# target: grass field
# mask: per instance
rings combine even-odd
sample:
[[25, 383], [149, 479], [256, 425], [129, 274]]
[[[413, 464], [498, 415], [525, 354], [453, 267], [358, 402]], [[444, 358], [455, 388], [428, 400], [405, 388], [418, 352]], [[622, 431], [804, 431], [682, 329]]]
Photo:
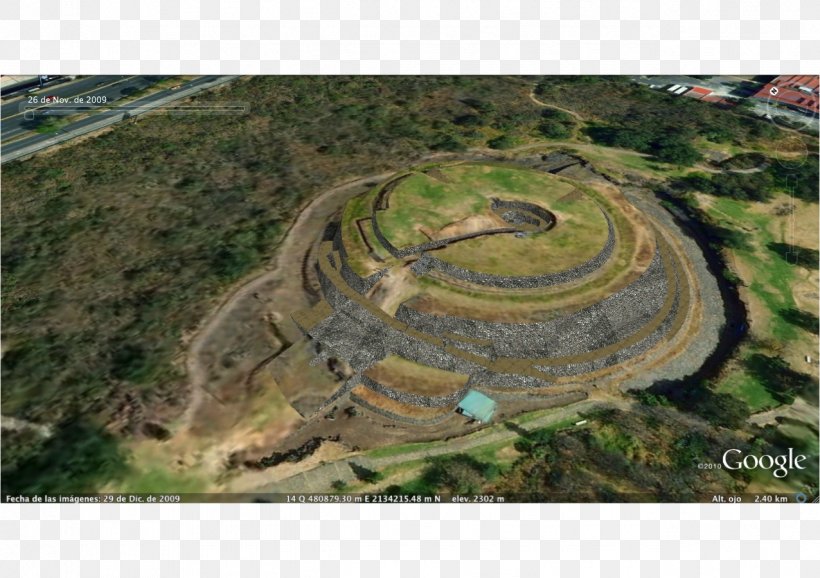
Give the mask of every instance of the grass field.
[[620, 204], [627, 202], [622, 199], [610, 199], [591, 187], [576, 185], [585, 193], [606, 208], [615, 226], [616, 234], [616, 246], [614, 255], [598, 274], [584, 281], [581, 287], [576, 286], [564, 287], [558, 286], [533, 292], [507, 292], [502, 295], [492, 292], [477, 291], [443, 282], [428, 276], [421, 277], [416, 281], [424, 291], [426, 303], [420, 304], [424, 310], [439, 311], [449, 311], [458, 315], [490, 320], [503, 303], [504, 315], [511, 315], [508, 320], [513, 321], [516, 316], [522, 319], [527, 318], [535, 312], [584, 306], [594, 302], [632, 281], [640, 274], [632, 270], [638, 260], [643, 268], [648, 264], [654, 252], [654, 242], [651, 236], [637, 238], [635, 229], [638, 225], [621, 213]]
[[[458, 242], [436, 252], [437, 257], [462, 267], [498, 275], [526, 275], [556, 272], [583, 263], [596, 255], [606, 242], [607, 230], [606, 221], [595, 203], [587, 197], [565, 198], [576, 189], [570, 184], [547, 174], [523, 169], [488, 165], [462, 164], [441, 168], [436, 177], [417, 172], [400, 183], [390, 196], [390, 208], [378, 214], [379, 223], [387, 238], [398, 247], [421, 244], [430, 240], [420, 229], [437, 231], [446, 226], [477, 215], [491, 216], [490, 199], [496, 197], [506, 200], [520, 200], [535, 203], [555, 213], [559, 223], [551, 230], [519, 239], [507, 234], [480, 237]], [[502, 222], [495, 226], [507, 226]]]
[[[374, 272], [376, 263], [369, 255], [370, 251], [360, 232], [358, 223], [359, 219], [366, 219], [371, 216], [372, 204], [380, 187], [375, 187], [370, 192], [352, 199], [346, 204], [342, 215], [341, 226], [342, 241], [348, 256], [348, 265], [358, 274], [364, 277]], [[374, 239], [370, 240], [373, 250], [385, 258], [390, 256]], [[369, 223], [361, 222], [367, 234], [371, 233]]]
[[[475, 463], [490, 467], [495, 476], [503, 475], [513, 469], [517, 460], [523, 455], [516, 445], [522, 442], [526, 445], [533, 440], [544, 439], [558, 431], [571, 427], [578, 417], [573, 416], [544, 427], [529, 430], [525, 437], [518, 435], [495, 441], [489, 441], [494, 433], [507, 430], [507, 424], [499, 424], [467, 436], [462, 439], [489, 440], [464, 451], [443, 452], [432, 459], [414, 459], [386, 467], [380, 472], [384, 477], [381, 487], [396, 484], [401, 486], [400, 492], [411, 494], [419, 493], [423, 494], [446, 490], [449, 488], [431, 487], [424, 481], [429, 475], [430, 464], [446, 462], [452, 459], [473, 459]], [[370, 451], [367, 455], [373, 458], [383, 458], [403, 455], [424, 450], [435, 451], [445, 445], [443, 442], [408, 444]], [[518, 425], [539, 417], [544, 412], [534, 412], [507, 421]], [[491, 481], [481, 476], [475, 483], [483, 484]], [[456, 479], [460, 477], [456, 471], [452, 471]], [[364, 491], [364, 487], [356, 486]]]
[[[759, 203], [697, 195], [697, 203], [720, 226], [734, 230], [740, 234], [726, 251], [730, 257], [730, 266], [740, 279], [743, 286], [741, 293], [748, 306], [752, 340], [742, 345], [738, 358], [742, 360], [755, 353], [781, 356], [797, 371], [814, 373], [804, 362], [804, 355], [815, 355], [817, 348], [817, 336], [792, 322], [784, 311], [803, 310], [814, 316], [819, 312], [816, 299], [803, 299], [804, 295], [817, 295], [817, 273], [791, 263], [771, 248], [774, 243], [794, 244], [805, 249], [816, 249], [818, 243], [817, 234], [817, 206], [797, 200], [794, 216], [775, 216], [773, 209], [787, 200], [785, 196], [777, 197], [768, 203]], [[716, 385], [718, 391], [732, 394], [745, 402], [753, 412], [772, 408], [780, 404], [770, 391], [771, 384], [766, 384], [737, 365], [725, 373]]]
[[778, 401], [774, 398], [764, 385], [756, 378], [745, 371], [740, 367], [736, 367], [719, 381], [717, 390], [722, 393], [727, 393], [732, 395], [745, 402], [753, 413], [770, 409], [779, 405]]
[[[743, 241], [729, 249], [737, 262], [739, 275], [748, 289], [753, 322], [762, 323], [761, 331], [782, 342], [793, 341], [799, 338], [799, 329], [784, 319], [779, 312], [795, 307], [794, 285], [801, 275], [801, 268], [790, 263], [768, 247], [773, 243], [788, 241], [783, 235], [783, 226], [789, 217], [774, 217], [771, 211], [776, 204], [784, 202], [785, 198], [779, 198], [769, 203], [754, 203], [725, 198], [707, 200], [706, 211], [718, 224], [731, 227], [741, 232]], [[816, 232], [813, 238], [801, 235], [801, 243], [817, 245]], [[807, 206], [803, 210], [812, 211], [813, 207]]]

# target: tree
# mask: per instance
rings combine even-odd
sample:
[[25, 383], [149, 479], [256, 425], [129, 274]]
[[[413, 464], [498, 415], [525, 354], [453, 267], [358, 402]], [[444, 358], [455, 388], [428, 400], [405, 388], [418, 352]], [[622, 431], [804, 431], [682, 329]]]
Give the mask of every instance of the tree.
[[789, 263], [797, 265], [813, 270], [817, 270], [820, 259], [820, 251], [781, 242], [771, 242], [767, 244], [767, 248]]
[[808, 156], [800, 162], [772, 162], [767, 171], [773, 179], [774, 185], [780, 189], [791, 193], [798, 198], [811, 203], [817, 203], [819, 198], [818, 191], [818, 180], [820, 176], [818, 172], [818, 158], [816, 154]]
[[564, 139], [568, 138], [572, 135], [572, 131], [571, 127], [564, 123], [551, 120], [543, 120], [538, 127], [538, 132], [544, 137], [552, 139]]
[[509, 149], [514, 147], [516, 143], [514, 139], [508, 135], [505, 134], [494, 138], [488, 141], [488, 146], [491, 148], [500, 150]]
[[449, 134], [443, 134], [429, 146], [433, 150], [437, 150], [441, 151], [454, 152], [464, 151], [467, 147], [464, 143], [454, 136]]
[[820, 321], [817, 316], [809, 312], [797, 309], [798, 308], [787, 308], [779, 311], [780, 316], [789, 323], [816, 335], [820, 333], [819, 325]]
[[468, 127], [475, 127], [482, 126], [485, 124], [483, 120], [480, 116], [473, 114], [467, 114], [454, 118], [453, 123], [459, 126]]
[[804, 390], [810, 387], [815, 387], [815, 380], [812, 376], [796, 371], [780, 356], [771, 356], [758, 353], [749, 356], [744, 363], [750, 372], [780, 403], [791, 404], [798, 395], [802, 394]]
[[431, 459], [421, 478], [423, 484], [433, 492], [461, 494], [469, 494], [479, 492], [486, 482], [495, 477], [498, 473], [497, 467], [480, 461], [471, 456], [464, 454], [457, 454], [444, 457]]
[[722, 426], [733, 429], [738, 429], [742, 427], [750, 416], [751, 412], [747, 404], [739, 399], [729, 394], [715, 393], [710, 388], [701, 402], [696, 407], [696, 413], [714, 425]]
[[689, 166], [700, 160], [702, 156], [692, 144], [690, 140], [677, 135], [663, 135], [653, 141], [652, 148], [654, 155], [658, 160], [682, 166]]
[[703, 434], [697, 431], [693, 431], [686, 434], [677, 440], [673, 446], [675, 450], [673, 454], [674, 461], [676, 468], [681, 469], [691, 468], [695, 463], [703, 461], [711, 447], [709, 442]]
[[711, 178], [707, 175], [703, 173], [696, 173], [694, 172], [671, 180], [669, 184], [674, 191], [679, 192], [697, 191], [707, 193], [712, 193], [714, 189]]
[[37, 452], [20, 461], [15, 471], [5, 471], [2, 480], [4, 493], [21, 494], [53, 494], [92, 493], [108, 481], [120, 478], [127, 470], [126, 459], [114, 437], [104, 430], [86, 421], [81, 420], [64, 425], [56, 430]]
[[364, 466], [351, 462], [350, 467], [356, 477], [361, 481], [371, 484], [381, 481], [385, 476], [381, 473], [370, 469]]

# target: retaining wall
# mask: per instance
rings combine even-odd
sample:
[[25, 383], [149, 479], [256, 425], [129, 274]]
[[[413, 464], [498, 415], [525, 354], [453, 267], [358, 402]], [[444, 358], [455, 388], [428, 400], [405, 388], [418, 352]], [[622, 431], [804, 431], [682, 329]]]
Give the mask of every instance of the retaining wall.
[[492, 198], [491, 207], [495, 212], [501, 209], [511, 209], [515, 211], [523, 211], [531, 213], [540, 219], [541, 222], [535, 219], [529, 218], [525, 215], [521, 215], [527, 223], [541, 228], [541, 230], [547, 230], [554, 226], [556, 222], [555, 215], [549, 211], [535, 204], [522, 201], [508, 201], [496, 198]]
[[502, 227], [454, 236], [400, 249], [394, 246], [383, 234], [378, 224], [378, 221], [374, 213], [371, 222], [375, 236], [388, 252], [396, 258], [403, 258], [423, 253], [423, 252], [444, 247], [452, 243], [488, 235], [514, 233], [520, 230], [515, 227]]
[[452, 418], [455, 414], [449, 412], [437, 417], [425, 420], [412, 418], [403, 415], [397, 414], [371, 404], [351, 391], [349, 398], [357, 404], [372, 412], [392, 420], [411, 425], [421, 426], [436, 425], [441, 423], [448, 419]]
[[454, 406], [466, 395], [467, 391], [466, 387], [447, 395], [441, 396], [426, 396], [393, 389], [366, 376], [362, 376], [361, 380], [361, 384], [382, 395], [405, 404], [432, 408]]
[[387, 272], [388, 268], [382, 269], [367, 277], [362, 277], [355, 272], [348, 264], [348, 255], [341, 237], [341, 227], [337, 227], [333, 240], [333, 247], [338, 253], [341, 264], [339, 268], [340, 273], [344, 279], [354, 290], [363, 295], [367, 293]]
[[611, 256], [616, 245], [614, 226], [608, 215], [601, 209], [602, 213], [607, 221], [608, 229], [607, 241], [601, 251], [594, 257], [588, 261], [576, 267], [555, 273], [531, 276], [504, 276], [478, 272], [457, 266], [425, 253], [420, 257], [426, 260], [425, 266], [443, 273], [453, 278], [480, 285], [511, 289], [522, 288], [535, 288], [551, 286], [579, 280], [602, 267]]
[[[419, 311], [403, 304], [399, 306], [395, 318], [425, 333], [441, 336], [448, 333], [473, 338], [487, 339], [493, 341], [493, 354], [499, 357], [557, 357], [581, 354], [622, 340], [637, 331], [656, 315], [663, 305], [669, 288], [660, 254], [658, 250], [645, 272], [633, 283], [595, 304], [570, 315], [548, 321], [525, 323], [506, 323], [469, 319], [446, 315], [441, 316]], [[458, 347], [468, 349], [459, 342]]]

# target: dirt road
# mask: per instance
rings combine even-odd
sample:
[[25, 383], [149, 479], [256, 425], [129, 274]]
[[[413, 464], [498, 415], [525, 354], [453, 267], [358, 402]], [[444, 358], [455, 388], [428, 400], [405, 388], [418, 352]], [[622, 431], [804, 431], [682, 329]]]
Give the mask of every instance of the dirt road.
[[[323, 493], [333, 491], [331, 485], [336, 479], [348, 483], [356, 480], [351, 464], [378, 471], [395, 464], [422, 460], [426, 458], [453, 453], [462, 453], [483, 446], [512, 440], [520, 435], [519, 430], [530, 431], [552, 425], [576, 416], [581, 412], [588, 411], [606, 403], [595, 400], [589, 400], [558, 409], [540, 417], [527, 422], [513, 429], [502, 427], [482, 430], [472, 435], [450, 441], [445, 445], [435, 446], [425, 449], [375, 458], [362, 454], [353, 454], [339, 460], [319, 465], [312, 469], [274, 481], [255, 490], [260, 493]], [[276, 468], [271, 468], [268, 473], [274, 480], [277, 476]]]
[[798, 397], [792, 404], [779, 406], [774, 409], [754, 414], [749, 418], [748, 422], [760, 426], [777, 425], [779, 419], [787, 418], [806, 423], [816, 425], [818, 421], [817, 408], [812, 406], [802, 397]]

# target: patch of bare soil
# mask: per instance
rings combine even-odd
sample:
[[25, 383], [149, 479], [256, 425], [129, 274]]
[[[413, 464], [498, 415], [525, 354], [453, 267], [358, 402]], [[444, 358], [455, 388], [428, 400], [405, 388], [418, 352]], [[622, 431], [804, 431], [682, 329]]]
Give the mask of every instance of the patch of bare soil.
[[784, 419], [791, 419], [808, 424], [812, 424], [816, 426], [818, 419], [817, 407], [810, 405], [803, 397], [798, 397], [791, 405], [782, 405], [774, 409], [752, 415], [748, 421], [756, 425], [763, 426], [771, 424], [775, 425]]
[[[248, 391], [241, 402], [222, 404], [210, 395], [202, 399], [194, 426], [178, 432], [169, 439], [139, 439], [131, 441], [129, 448], [132, 455], [131, 466], [138, 471], [157, 471], [179, 476], [183, 479], [196, 479], [201, 483], [203, 492], [224, 492], [226, 476], [230, 474], [232, 460], [239, 456], [249, 459], [259, 459], [270, 453], [269, 448], [278, 446], [305, 422], [284, 399], [270, 376], [257, 374], [252, 380]], [[119, 487], [113, 486], [105, 491], [122, 491]], [[169, 485], [166, 491], [173, 492], [177, 489]]]
[[276, 358], [264, 371], [269, 372], [274, 378], [279, 389], [291, 405], [303, 416], [309, 416], [315, 411], [353, 374], [347, 364], [332, 357], [311, 366], [311, 362], [317, 354], [315, 343], [307, 340], [300, 340], [284, 353]]
[[410, 270], [408, 266], [391, 268], [374, 286], [368, 295], [368, 299], [378, 307], [389, 314], [393, 315], [401, 303], [417, 293], [418, 287], [415, 281], [416, 277]]
[[505, 222], [493, 213], [473, 215], [448, 224], [435, 233], [433, 238], [436, 240], [477, 233], [488, 230], [495, 229], [502, 227], [509, 227], [509, 224]]

